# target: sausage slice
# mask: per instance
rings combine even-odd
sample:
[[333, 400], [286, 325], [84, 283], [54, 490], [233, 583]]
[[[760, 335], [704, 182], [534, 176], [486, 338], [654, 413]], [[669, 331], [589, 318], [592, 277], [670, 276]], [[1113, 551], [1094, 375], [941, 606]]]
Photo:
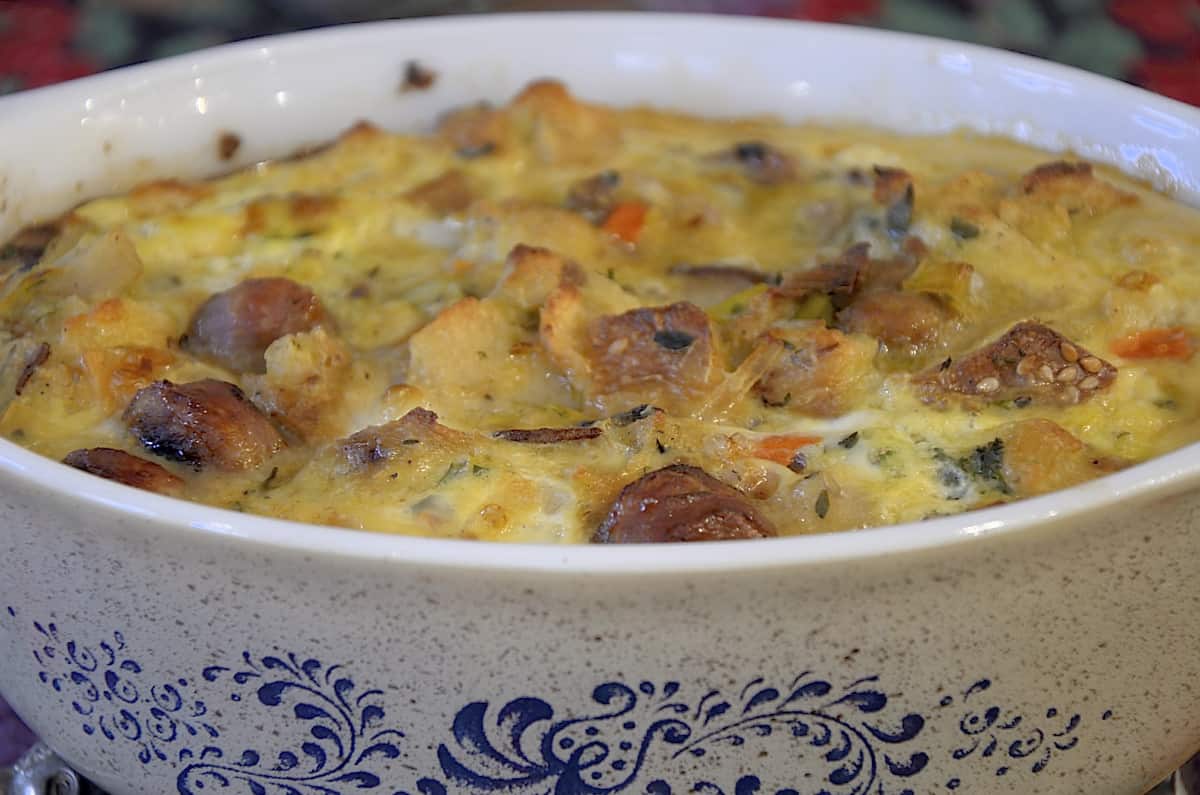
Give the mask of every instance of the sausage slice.
[[179, 494], [184, 486], [183, 480], [156, 463], [141, 458], [118, 449], [100, 447], [88, 449], [78, 449], [70, 453], [63, 459], [63, 463], [93, 475], [145, 490], [172, 496]]
[[750, 503], [742, 492], [712, 477], [701, 468], [682, 464], [675, 464], [652, 472], [625, 486], [592, 539], [597, 543], [654, 543], [728, 540], [772, 537], [777, 535], [775, 528]]
[[186, 351], [236, 372], [265, 373], [264, 352], [278, 337], [310, 330], [329, 319], [319, 298], [306, 287], [286, 278], [253, 278], [212, 296], [193, 315], [187, 332], [181, 342]]
[[246, 397], [238, 387], [230, 383], [213, 379], [203, 380], [178, 385], [164, 379], [138, 391], [123, 414], [129, 428], [147, 450], [168, 459], [193, 465], [197, 469], [211, 465], [223, 470], [234, 471], [256, 467], [284, 446], [284, 441], [273, 425]]

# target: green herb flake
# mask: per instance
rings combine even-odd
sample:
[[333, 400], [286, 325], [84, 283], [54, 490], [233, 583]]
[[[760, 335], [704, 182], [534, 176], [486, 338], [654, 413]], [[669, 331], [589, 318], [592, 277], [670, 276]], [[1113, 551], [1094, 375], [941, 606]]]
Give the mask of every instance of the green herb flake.
[[987, 444], [977, 447], [968, 455], [957, 462], [964, 471], [1002, 493], [1008, 494], [1012, 491], [1004, 479], [1003, 468], [1004, 444], [1001, 439], [996, 438]]
[[955, 216], [950, 220], [950, 229], [953, 234], [961, 240], [973, 239], [979, 236], [980, 230], [978, 226], [962, 218]]
[[857, 444], [859, 440], [859, 434], [856, 430], [838, 442], [838, 446], [848, 450], [853, 449]]
[[816, 513], [819, 518], [824, 519], [828, 513], [830, 505], [830, 498], [827, 489], [823, 489], [818, 496], [814, 507]]

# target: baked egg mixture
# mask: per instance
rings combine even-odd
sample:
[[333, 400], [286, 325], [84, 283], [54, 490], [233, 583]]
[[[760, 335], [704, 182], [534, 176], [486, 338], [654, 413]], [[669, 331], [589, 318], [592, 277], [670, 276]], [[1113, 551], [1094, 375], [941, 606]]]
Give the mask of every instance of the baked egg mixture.
[[1200, 213], [1115, 172], [999, 139], [966, 134], [908, 137], [857, 127], [788, 126], [770, 119], [710, 120], [645, 108], [619, 109], [584, 103], [554, 81], [539, 81], [502, 107], [472, 106], [448, 112], [430, 135], [395, 135], [361, 122], [326, 148], [201, 182], [161, 181], [84, 204], [54, 223], [25, 230], [5, 247], [0, 298], [0, 433], [12, 441], [101, 477], [197, 502], [305, 522], [392, 533], [498, 541], [611, 543], [751, 538], [865, 528], [966, 511], [1061, 489], [1180, 447], [1200, 437], [1194, 352], [1200, 320]]

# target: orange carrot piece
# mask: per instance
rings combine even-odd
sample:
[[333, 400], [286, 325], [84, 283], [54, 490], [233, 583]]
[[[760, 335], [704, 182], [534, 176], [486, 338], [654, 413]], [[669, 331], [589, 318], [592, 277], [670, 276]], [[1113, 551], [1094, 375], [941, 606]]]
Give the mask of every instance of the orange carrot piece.
[[1166, 358], [1189, 360], [1195, 352], [1196, 347], [1194, 337], [1183, 327], [1145, 329], [1144, 330], [1114, 341], [1111, 346], [1112, 352], [1122, 357], [1131, 359]]
[[820, 443], [823, 440], [819, 437], [796, 435], [781, 435], [767, 437], [759, 440], [751, 452], [752, 457], [771, 461], [784, 466], [790, 466], [795, 462], [796, 454], [804, 447]]
[[616, 205], [605, 220], [601, 227], [607, 232], [629, 244], [636, 244], [643, 229], [648, 208], [645, 204], [635, 201], [626, 201]]

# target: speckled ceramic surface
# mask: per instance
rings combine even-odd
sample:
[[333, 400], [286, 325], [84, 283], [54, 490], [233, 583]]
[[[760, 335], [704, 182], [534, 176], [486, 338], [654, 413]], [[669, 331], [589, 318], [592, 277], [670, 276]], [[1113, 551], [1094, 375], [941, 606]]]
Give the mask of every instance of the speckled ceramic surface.
[[[1137, 793], [1149, 788], [1200, 746], [1200, 697], [1194, 649], [1200, 649], [1200, 450], [1190, 448], [1061, 494], [909, 526], [835, 535], [669, 548], [523, 547], [399, 538], [295, 525], [172, 501], [84, 475], [0, 441], [0, 539], [12, 577], [0, 584], [0, 690], [34, 730], [83, 773], [118, 795], [398, 793], [897, 795], [904, 793]], [[214, 143], [223, 130], [240, 134], [243, 163], [327, 138], [358, 117], [390, 126], [418, 126], [449, 105], [483, 97], [501, 99], [536, 75], [560, 75], [585, 97], [614, 102], [643, 101], [725, 115], [771, 110], [786, 116], [870, 120], [913, 131], [966, 124], [1064, 147], [1149, 175], [1194, 201], [1200, 191], [1200, 114], [1175, 103], [1060, 67], [956, 44], [834, 28], [698, 18], [567, 16], [460, 20], [366, 26], [236, 46], [0, 101], [0, 202], [7, 231], [86, 196], [153, 175], [210, 173], [222, 168]], [[397, 94], [401, 66], [412, 58], [440, 73], [432, 92]]]

